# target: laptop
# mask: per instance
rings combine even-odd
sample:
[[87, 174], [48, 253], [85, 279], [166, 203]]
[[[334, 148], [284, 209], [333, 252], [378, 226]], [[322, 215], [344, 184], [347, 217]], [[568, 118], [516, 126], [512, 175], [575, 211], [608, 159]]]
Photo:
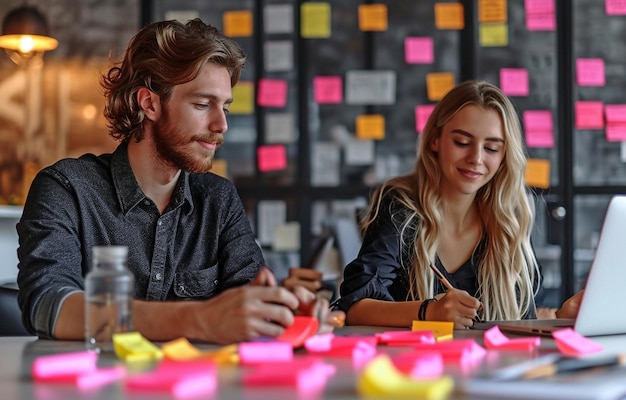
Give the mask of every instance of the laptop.
[[626, 317], [616, 310], [626, 306], [626, 196], [619, 195], [613, 197], [610, 202], [605, 216], [595, 256], [590, 269], [578, 314], [575, 320], [566, 319], [503, 321], [494, 323], [504, 332], [522, 334], [543, 335], [551, 336], [554, 330], [571, 327], [580, 334], [586, 336], [598, 336], [618, 334], [626, 334]]

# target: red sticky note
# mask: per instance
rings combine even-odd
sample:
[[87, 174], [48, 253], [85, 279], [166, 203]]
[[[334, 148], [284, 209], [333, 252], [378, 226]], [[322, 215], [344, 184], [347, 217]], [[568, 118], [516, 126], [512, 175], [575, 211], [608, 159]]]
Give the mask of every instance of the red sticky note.
[[576, 60], [576, 72], [577, 84], [581, 86], [605, 86], [605, 67], [604, 60], [600, 58], [580, 58]]
[[600, 129], [604, 128], [603, 111], [603, 103], [599, 101], [577, 101], [575, 104], [575, 124], [577, 129]]
[[426, 124], [428, 119], [432, 113], [435, 108], [435, 105], [419, 105], [415, 107], [416, 130], [418, 133], [422, 133]]
[[284, 80], [261, 78], [258, 83], [258, 94], [257, 101], [258, 105], [268, 107], [285, 107], [287, 99], [287, 92], [288, 86], [287, 81]]
[[314, 100], [319, 104], [340, 104], [343, 100], [343, 89], [342, 78], [339, 76], [318, 76], [313, 79]]
[[404, 42], [405, 56], [405, 61], [409, 64], [432, 64], [434, 61], [434, 45], [432, 37], [407, 37]]
[[528, 70], [521, 68], [502, 68], [500, 71], [500, 87], [504, 93], [510, 96], [528, 96], [529, 92], [529, 87]]
[[571, 328], [565, 328], [553, 332], [552, 335], [556, 342], [557, 346], [562, 353], [568, 355], [573, 355], [575, 356], [595, 353], [603, 350], [603, 346], [579, 334]]
[[284, 145], [265, 145], [257, 148], [257, 158], [259, 171], [266, 172], [280, 170], [284, 170], [287, 166], [286, 149]]
[[529, 351], [533, 351], [540, 345], [541, 339], [538, 337], [528, 337], [511, 339], [505, 336], [500, 330], [498, 326], [495, 326], [485, 331], [483, 336], [485, 347], [491, 350], [510, 350]]
[[277, 340], [286, 342], [297, 348], [303, 346], [306, 340], [316, 334], [319, 327], [319, 322], [316, 317], [310, 316], [298, 315], [294, 317], [294, 323], [285, 329], [283, 333], [277, 337]]

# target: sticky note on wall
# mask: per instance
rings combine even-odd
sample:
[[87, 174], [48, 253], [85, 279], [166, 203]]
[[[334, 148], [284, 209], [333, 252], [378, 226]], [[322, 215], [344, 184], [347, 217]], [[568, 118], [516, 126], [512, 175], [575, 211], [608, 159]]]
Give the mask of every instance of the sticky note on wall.
[[509, 96], [528, 96], [529, 92], [529, 80], [528, 71], [523, 68], [502, 68], [500, 71], [500, 86], [503, 92]]
[[487, 22], [507, 22], [507, 0], [478, 0], [478, 19], [480, 23]]
[[416, 106], [415, 110], [416, 126], [416, 130], [418, 133], [422, 133], [426, 124], [428, 119], [432, 113], [436, 105], [420, 105]]
[[247, 81], [240, 81], [233, 89], [233, 103], [230, 104], [229, 111], [232, 114], [252, 114], [254, 111], [254, 83]]
[[435, 19], [435, 24], [438, 29], [445, 30], [459, 30], [464, 28], [464, 9], [462, 3], [458, 2], [452, 3], [435, 3], [434, 7]]
[[224, 34], [229, 37], [247, 37], [252, 36], [253, 30], [253, 15], [251, 11], [243, 10], [245, 11], [228, 11], [223, 14], [223, 18]]
[[407, 37], [404, 42], [405, 56], [405, 61], [409, 64], [432, 64], [434, 61], [434, 40], [430, 37]]
[[599, 101], [577, 101], [575, 104], [575, 124], [577, 129], [601, 129], [604, 127], [603, 110], [603, 103]]
[[387, 6], [384, 4], [363, 4], [358, 6], [359, 26], [360, 31], [386, 31], [388, 27], [388, 19]]
[[550, 161], [542, 159], [529, 159], [527, 163], [527, 167], [525, 171], [525, 181], [528, 186], [539, 188], [549, 188], [550, 180]]
[[325, 2], [305, 2], [301, 4], [301, 20], [300, 33], [303, 38], [327, 38], [331, 36], [331, 7], [329, 3]]
[[339, 76], [318, 76], [313, 78], [313, 88], [314, 100], [319, 104], [340, 104], [343, 100], [343, 87], [342, 78]]
[[450, 90], [454, 87], [455, 83], [454, 75], [451, 73], [430, 73], [426, 75], [427, 96], [430, 101], [438, 101]]
[[288, 85], [286, 80], [261, 78], [258, 83], [258, 92], [257, 101], [258, 105], [266, 107], [285, 107], [287, 100], [287, 93]]
[[604, 59], [598, 58], [580, 58], [576, 60], [576, 74], [577, 84], [580, 86], [605, 86], [605, 66]]
[[379, 114], [373, 115], [361, 115], [356, 118], [356, 134], [358, 138], [363, 139], [375, 139], [380, 140], [384, 139], [385, 135], [385, 120], [384, 116]]
[[286, 147], [282, 145], [267, 145], [258, 147], [257, 152], [258, 167], [260, 172], [267, 172], [286, 169], [287, 165]]

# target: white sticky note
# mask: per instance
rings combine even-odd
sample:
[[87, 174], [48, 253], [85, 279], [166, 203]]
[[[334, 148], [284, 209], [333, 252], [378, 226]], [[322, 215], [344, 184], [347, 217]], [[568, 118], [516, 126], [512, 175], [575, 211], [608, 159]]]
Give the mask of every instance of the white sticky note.
[[375, 155], [375, 140], [354, 140], [344, 146], [344, 159], [346, 165], [371, 165], [374, 163]]
[[314, 186], [338, 186], [340, 182], [339, 170], [340, 166], [340, 149], [337, 144], [329, 142], [319, 142], [314, 144], [311, 154], [311, 184]]
[[287, 210], [286, 203], [280, 200], [266, 200], [258, 202], [258, 240], [263, 245], [272, 245], [275, 237], [275, 231], [276, 227], [285, 223], [286, 221]]
[[293, 6], [288, 4], [276, 4], [274, 5], [266, 5], [263, 10], [264, 26], [264, 30], [266, 34], [288, 33], [292, 33], [294, 29]]
[[293, 70], [293, 43], [290, 41], [284, 40], [286, 41], [267, 41], [264, 45], [264, 64], [265, 70], [270, 72], [281, 71], [289, 71]]
[[294, 116], [292, 113], [267, 113], [265, 119], [265, 140], [267, 144], [278, 143], [293, 143], [296, 139]]
[[256, 128], [252, 127], [244, 126], [238, 126], [234, 127], [232, 125], [224, 136], [224, 141], [227, 143], [252, 143], [256, 142], [257, 132]]
[[273, 251], [298, 251], [300, 248], [300, 224], [297, 222], [287, 222], [287, 223], [276, 226], [274, 232], [274, 239], [272, 247]]
[[391, 105], [395, 103], [396, 99], [396, 71], [375, 70], [351, 70], [346, 73], [346, 103], [356, 105]]

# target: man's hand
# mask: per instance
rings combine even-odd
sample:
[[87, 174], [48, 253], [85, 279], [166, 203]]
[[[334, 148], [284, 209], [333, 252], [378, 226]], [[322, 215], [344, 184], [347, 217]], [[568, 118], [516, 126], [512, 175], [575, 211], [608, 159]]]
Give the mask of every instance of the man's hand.
[[288, 277], [282, 281], [282, 285], [292, 290], [297, 286], [302, 286], [314, 293], [318, 291], [322, 286], [321, 280], [323, 277], [322, 273], [312, 269], [300, 268], [290, 268]]

